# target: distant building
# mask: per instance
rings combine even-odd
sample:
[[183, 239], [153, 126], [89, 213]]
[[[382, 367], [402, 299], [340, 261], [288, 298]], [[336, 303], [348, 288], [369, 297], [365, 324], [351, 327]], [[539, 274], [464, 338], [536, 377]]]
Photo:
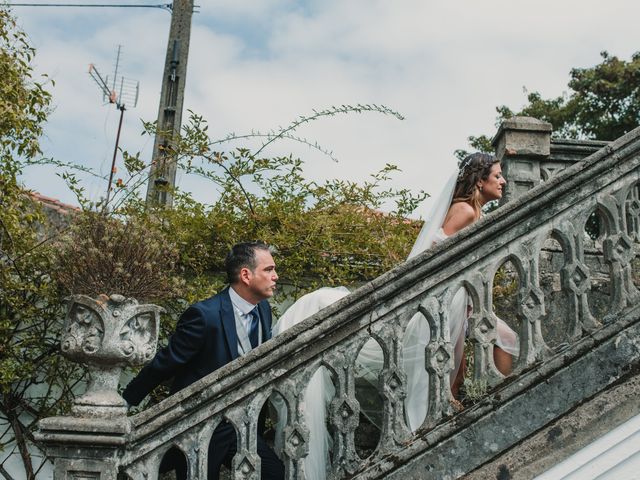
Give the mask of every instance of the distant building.
[[65, 228], [69, 225], [74, 214], [81, 211], [79, 207], [63, 203], [54, 198], [46, 196], [32, 190], [29, 194], [33, 200], [39, 204], [48, 221], [46, 225], [44, 225], [39, 229], [38, 234], [42, 236]]

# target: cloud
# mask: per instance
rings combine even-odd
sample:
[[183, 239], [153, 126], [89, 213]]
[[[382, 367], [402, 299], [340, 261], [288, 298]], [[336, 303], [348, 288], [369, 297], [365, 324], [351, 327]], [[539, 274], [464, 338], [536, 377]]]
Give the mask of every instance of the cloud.
[[[270, 149], [271, 155], [294, 153], [307, 160], [305, 173], [313, 178], [339, 177], [359, 180], [389, 162], [399, 165], [404, 172], [396, 177], [396, 186], [437, 192], [454, 166], [453, 150], [466, 146], [467, 135], [494, 132], [495, 107], [504, 103], [516, 109], [524, 103], [523, 86], [551, 97], [565, 91], [570, 68], [598, 64], [601, 49], [628, 59], [640, 43], [640, 35], [634, 23], [640, 12], [640, 4], [618, 0], [605, 3], [592, 0], [539, 1], [532, 4], [502, 0], [439, 2], [423, 0], [328, 0], [304, 1], [282, 0], [200, 0], [200, 12], [194, 16], [185, 106], [207, 117], [212, 136], [282, 127], [301, 114], [332, 105], [364, 103], [386, 104], [407, 116], [403, 122], [371, 113], [319, 120], [302, 128], [299, 133], [333, 150], [340, 161], [337, 165], [324, 156], [286, 141]], [[23, 9], [17, 12], [38, 49], [38, 66], [56, 78], [55, 99], [57, 106], [48, 127], [47, 152], [61, 159], [85, 162], [107, 169], [113, 149], [117, 112], [101, 105], [97, 89], [85, 73], [88, 62], [94, 62], [106, 72], [111, 70], [117, 44], [124, 44], [123, 71], [141, 81], [140, 106], [126, 114], [122, 143], [130, 150], [142, 149], [148, 160], [152, 145], [148, 138], [141, 138], [138, 118], [155, 119], [170, 18], [165, 11], [107, 12], [101, 15], [75, 10], [70, 13]], [[24, 178], [46, 194], [70, 200], [62, 185], [31, 173]], [[199, 181], [181, 176], [181, 183], [203, 199], [211, 198], [212, 188]], [[95, 195], [104, 187], [96, 182]]]

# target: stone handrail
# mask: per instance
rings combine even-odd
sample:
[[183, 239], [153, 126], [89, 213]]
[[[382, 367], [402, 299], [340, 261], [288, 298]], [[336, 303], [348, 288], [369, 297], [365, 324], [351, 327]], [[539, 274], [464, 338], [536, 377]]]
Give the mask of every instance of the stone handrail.
[[[288, 410], [282, 456], [289, 479], [303, 478], [303, 463], [309, 436], [300, 404], [308, 381], [321, 365], [328, 369], [337, 390], [327, 410], [333, 436], [332, 462], [329, 469], [334, 478], [356, 476], [365, 468], [402, 450], [408, 441], [453, 415], [448, 375], [454, 364], [448, 326], [448, 305], [459, 288], [466, 288], [474, 306], [468, 328], [474, 347], [474, 376], [493, 386], [505, 380], [495, 367], [491, 352], [495, 342], [497, 318], [491, 302], [494, 274], [509, 260], [519, 279], [517, 295], [520, 351], [513, 376], [551, 355], [542, 332], [542, 320], [545, 315], [545, 296], [539, 280], [539, 255], [550, 236], [560, 244], [564, 263], [560, 272], [562, 293], [567, 296], [568, 343], [574, 342], [638, 300], [639, 294], [632, 281], [633, 243], [640, 240], [637, 217], [640, 210], [636, 188], [640, 180], [640, 128], [556, 175], [428, 251], [400, 265], [246, 355], [140, 414], [110, 425], [108, 420], [65, 417], [42, 420], [38, 435], [56, 461], [57, 478], [77, 478], [68, 472], [79, 471], [87, 478], [114, 478], [118, 470], [133, 478], [157, 479], [161, 458], [171, 447], [178, 447], [188, 458], [189, 479], [207, 478], [207, 449], [214, 429], [223, 419], [233, 424], [238, 436], [238, 450], [232, 464], [232, 479], [259, 479], [260, 461], [256, 453], [258, 414], [274, 391], [283, 398]], [[361, 347], [373, 337], [384, 353], [384, 366], [379, 375], [379, 392], [385, 404], [379, 445], [368, 459], [360, 459], [354, 446], [354, 433], [358, 425], [360, 408], [355, 396], [355, 363]], [[427, 417], [418, 432], [411, 432], [403, 416], [406, 376], [402, 367], [402, 342], [405, 326], [420, 311], [432, 330], [425, 358], [430, 381]], [[590, 304], [590, 269], [584, 258], [585, 224], [594, 210], [603, 218], [604, 234], [601, 245], [610, 280], [610, 300], [604, 315], [596, 319]]]

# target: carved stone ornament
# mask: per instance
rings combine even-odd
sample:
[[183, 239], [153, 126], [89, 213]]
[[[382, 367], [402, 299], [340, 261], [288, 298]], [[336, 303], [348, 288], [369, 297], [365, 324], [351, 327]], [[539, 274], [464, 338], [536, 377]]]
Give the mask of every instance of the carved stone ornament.
[[134, 298], [126, 298], [120, 295], [102, 296], [95, 299], [84, 295], [75, 295], [69, 298], [61, 345], [61, 351], [63, 355], [74, 362], [88, 364], [90, 376], [87, 392], [76, 400], [72, 410], [75, 414], [83, 416], [109, 416], [127, 413], [124, 401], [117, 391], [120, 375], [123, 367], [143, 365], [152, 359], [155, 354], [158, 338], [161, 307], [150, 304], [140, 305]]

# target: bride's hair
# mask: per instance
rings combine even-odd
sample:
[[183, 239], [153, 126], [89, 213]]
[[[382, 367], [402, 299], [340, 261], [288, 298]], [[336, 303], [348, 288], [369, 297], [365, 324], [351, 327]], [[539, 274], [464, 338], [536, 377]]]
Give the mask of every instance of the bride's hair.
[[477, 152], [469, 155], [462, 160], [459, 166], [459, 173], [453, 197], [452, 203], [465, 202], [471, 205], [476, 213], [476, 218], [480, 217], [482, 204], [480, 200], [480, 191], [477, 185], [480, 180], [486, 180], [489, 176], [492, 166], [500, 161], [494, 155]]

